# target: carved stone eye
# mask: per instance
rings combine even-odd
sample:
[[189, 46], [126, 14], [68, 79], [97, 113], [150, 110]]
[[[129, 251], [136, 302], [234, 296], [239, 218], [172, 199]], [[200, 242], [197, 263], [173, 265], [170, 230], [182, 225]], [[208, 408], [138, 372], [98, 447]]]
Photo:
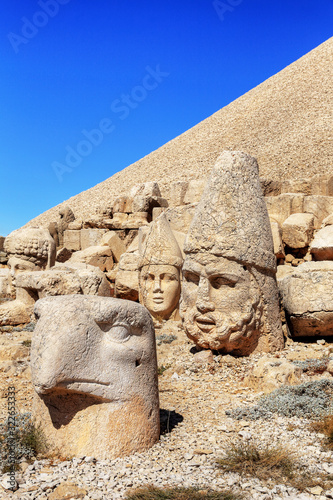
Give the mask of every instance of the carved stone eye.
[[129, 330], [127, 326], [122, 324], [116, 324], [102, 323], [98, 323], [98, 324], [102, 331], [106, 332], [107, 334], [107, 338], [111, 341], [121, 343], [125, 342], [130, 338], [130, 334]]

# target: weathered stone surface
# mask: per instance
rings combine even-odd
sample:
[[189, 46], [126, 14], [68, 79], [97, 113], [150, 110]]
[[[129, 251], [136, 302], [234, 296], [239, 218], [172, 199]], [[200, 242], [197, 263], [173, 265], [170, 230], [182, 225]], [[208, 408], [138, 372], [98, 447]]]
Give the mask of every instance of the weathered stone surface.
[[136, 252], [125, 252], [121, 257], [119, 263], [119, 267], [116, 278], [115, 285], [115, 291], [116, 297], [131, 300], [136, 302], [139, 298], [139, 263], [140, 255]]
[[184, 202], [185, 204], [189, 204], [198, 203], [200, 200], [206, 183], [206, 179], [200, 179], [196, 180], [190, 180], [184, 197]]
[[329, 215], [333, 212], [333, 196], [306, 196], [304, 199], [304, 212], [313, 214], [315, 217], [314, 221], [314, 225], [315, 229], [320, 228], [322, 221]]
[[124, 229], [137, 229], [145, 225], [148, 225], [148, 212], [143, 211], [141, 212], [134, 212], [128, 215], [128, 216], [127, 220], [122, 223], [121, 227]]
[[254, 350], [263, 351], [275, 350], [283, 348], [283, 338], [279, 310], [278, 295], [275, 276], [276, 270], [276, 259], [273, 252], [273, 244], [268, 215], [259, 181], [257, 160], [244, 153], [225, 151], [219, 158], [211, 174], [199, 203], [184, 245], [185, 259], [183, 267], [183, 277], [180, 310], [187, 335], [200, 347], [243, 355], [248, 354]]
[[164, 211], [165, 214], [170, 226], [173, 231], [177, 231], [187, 233], [191, 224], [195, 211], [197, 205], [198, 204], [195, 203], [173, 208], [169, 208]]
[[98, 246], [101, 238], [106, 231], [106, 229], [89, 228], [87, 229], [81, 229], [81, 249], [84, 250], [92, 246]]
[[311, 179], [311, 194], [314, 195], [333, 196], [333, 176], [328, 174], [315, 174]]
[[99, 243], [100, 247], [101, 246], [107, 245], [111, 249], [115, 262], [119, 262], [121, 255], [126, 252], [126, 247], [124, 243], [119, 237], [115, 231], [107, 231], [102, 237]]
[[8, 265], [11, 275], [11, 286], [15, 287], [15, 281], [17, 274], [26, 271], [36, 271], [50, 268], [55, 264], [56, 252], [56, 246], [54, 241], [48, 230], [34, 227], [30, 227], [13, 231], [5, 240], [4, 246], [9, 258]]
[[282, 236], [282, 231], [279, 225], [276, 221], [270, 221], [270, 222], [273, 240], [274, 253], [277, 259], [281, 259], [285, 257], [284, 246], [283, 247]]
[[31, 363], [33, 384], [37, 393], [33, 409], [34, 417], [46, 435], [50, 445], [62, 455], [91, 456], [100, 459], [109, 459], [149, 449], [159, 438], [159, 410], [155, 337], [152, 320], [147, 310], [139, 304], [110, 298], [73, 296], [44, 298], [36, 303], [35, 312], [38, 320], [33, 336], [31, 350]]
[[73, 253], [73, 251], [65, 247], [61, 247], [57, 252], [56, 259], [57, 262], [63, 263], [70, 259]]
[[24, 324], [30, 322], [30, 315], [25, 304], [18, 300], [14, 300], [1, 304], [0, 309], [0, 326], [7, 325], [15, 325]]
[[106, 246], [90, 246], [84, 250], [78, 251], [80, 252], [75, 252], [69, 260], [70, 263], [82, 263], [98, 267], [102, 271], [108, 271], [112, 269], [113, 265], [113, 260], [112, 253], [110, 247]]
[[277, 196], [281, 194], [281, 182], [275, 180], [275, 181], [261, 177], [260, 178], [260, 183], [263, 193], [264, 196]]
[[180, 206], [185, 204], [185, 197], [188, 187], [188, 181], [178, 181], [171, 183], [168, 198], [168, 202], [171, 207]]
[[133, 213], [138, 212], [146, 212], [150, 214], [152, 213], [153, 208], [158, 207], [168, 207], [168, 203], [167, 200], [161, 197], [151, 196], [136, 195], [133, 199], [132, 205], [132, 209]]
[[278, 282], [294, 272], [294, 268], [292, 266], [288, 265], [278, 265], [277, 267], [277, 271], [276, 275], [277, 281]]
[[312, 193], [311, 180], [309, 179], [291, 179], [293, 180], [288, 180], [282, 181], [281, 186], [281, 193], [301, 193], [307, 195], [311, 195]]
[[146, 197], [161, 197], [161, 193], [157, 182], [148, 182], [146, 183], [138, 184], [132, 187], [129, 197], [133, 199], [136, 196], [140, 195]]
[[244, 380], [244, 385], [266, 392], [270, 392], [284, 385], [295, 385], [301, 382], [301, 378], [302, 370], [293, 363], [284, 359], [271, 358], [265, 356], [258, 361]]
[[282, 236], [283, 242], [287, 244], [290, 247], [296, 249], [308, 247], [313, 237], [314, 225], [314, 217], [312, 214], [302, 213], [296, 213], [289, 216], [282, 225]]
[[285, 220], [292, 214], [297, 213], [302, 213], [303, 211], [305, 195], [301, 194], [291, 193], [286, 193], [278, 196], [267, 196], [265, 200], [268, 212], [270, 219], [275, 221], [282, 225]]
[[164, 213], [154, 222], [150, 224], [149, 230], [142, 246], [139, 266], [140, 272], [139, 283], [140, 301], [156, 319], [169, 319], [174, 312], [178, 312], [178, 306], [180, 294], [181, 269], [183, 261], [182, 253], [168, 223]]
[[9, 269], [0, 269], [0, 297], [9, 297], [11, 294], [10, 277], [10, 273]]
[[333, 225], [333, 214], [331, 214], [327, 216], [322, 222], [322, 228], [330, 225]]
[[80, 251], [81, 249], [81, 230], [76, 230], [68, 229], [64, 231], [63, 244], [64, 247], [71, 251]]
[[77, 219], [73, 221], [68, 223], [68, 225], [67, 229], [70, 230], [75, 230], [79, 231], [82, 227], [83, 223], [83, 221], [79, 219]]
[[55, 490], [51, 492], [49, 496], [49, 500], [75, 500], [82, 499], [86, 496], [87, 492], [84, 488], [81, 488], [72, 482], [66, 481], [55, 488]]
[[118, 213], [130, 213], [133, 211], [132, 208], [132, 201], [133, 201], [130, 197], [126, 196], [123, 196], [116, 199], [113, 204], [113, 214]]
[[333, 260], [333, 225], [328, 225], [324, 227], [317, 232], [310, 246], [310, 251], [316, 261], [329, 260]]
[[309, 262], [302, 264], [296, 268], [292, 274], [279, 281], [279, 288], [289, 324], [290, 333], [294, 336], [320, 336], [333, 335], [333, 296], [332, 292], [333, 280], [333, 262], [329, 261], [321, 262]]

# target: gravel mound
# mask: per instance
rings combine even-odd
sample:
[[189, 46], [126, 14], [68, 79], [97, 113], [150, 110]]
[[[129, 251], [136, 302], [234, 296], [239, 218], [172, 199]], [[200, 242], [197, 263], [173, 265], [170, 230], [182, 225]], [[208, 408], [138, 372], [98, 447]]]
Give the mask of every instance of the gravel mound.
[[243, 419], [248, 420], [269, 419], [275, 414], [287, 417], [310, 418], [322, 416], [328, 414], [333, 408], [332, 400], [333, 390], [333, 381], [327, 379], [323, 379], [312, 382], [308, 382], [295, 386], [285, 386], [275, 390], [271, 393], [261, 397], [257, 405], [252, 407], [238, 408], [230, 411], [226, 411], [226, 415], [238, 420]]
[[102, 202], [106, 205], [116, 197], [127, 193], [132, 186], [138, 183], [154, 180], [160, 184], [162, 195], [172, 181], [204, 178], [208, 175], [220, 153], [224, 150], [241, 150], [258, 158], [261, 176], [278, 180], [308, 177], [318, 173], [333, 172], [332, 111], [333, 64], [333, 37], [292, 64], [192, 128], [145, 157], [92, 188], [77, 195], [28, 222], [46, 226], [50, 222], [57, 219], [59, 207], [64, 204], [69, 204], [78, 218], [88, 218]]

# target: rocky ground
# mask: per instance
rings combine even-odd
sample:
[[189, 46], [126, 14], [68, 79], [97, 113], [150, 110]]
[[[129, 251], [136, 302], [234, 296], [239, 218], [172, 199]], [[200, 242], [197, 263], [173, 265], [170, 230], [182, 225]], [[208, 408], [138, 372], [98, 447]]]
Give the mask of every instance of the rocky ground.
[[[217, 467], [216, 459], [222, 455], [230, 441], [240, 440], [257, 443], [282, 444], [295, 454], [298, 466], [309, 477], [316, 477], [322, 474], [333, 474], [333, 454], [323, 447], [324, 436], [309, 430], [309, 421], [303, 418], [275, 416], [268, 420], [243, 421], [231, 419], [225, 412], [241, 406], [252, 406], [262, 393], [246, 386], [244, 378], [258, 361], [261, 355], [253, 355], [247, 358], [234, 358], [230, 356], [213, 356], [212, 360], [195, 356], [195, 350], [182, 331], [176, 328], [174, 332], [157, 330], [160, 398], [162, 426], [163, 433], [159, 442], [148, 451], [125, 458], [107, 461], [95, 461], [93, 457], [78, 457], [63, 459], [33, 459], [31, 463], [23, 461], [16, 477], [19, 488], [14, 494], [6, 490], [7, 475], [0, 476], [0, 499], [44, 499], [59, 500], [65, 497], [63, 491], [71, 492], [71, 498], [98, 499], [125, 499], [126, 492], [141, 485], [154, 484], [159, 486], [172, 485], [211, 487], [218, 489], [229, 487], [250, 499], [318, 499], [333, 498], [333, 489], [328, 488], [328, 483], [310, 488], [301, 492], [288, 485], [262, 481], [232, 473], [221, 473]], [[22, 413], [31, 411], [33, 392], [30, 380], [29, 355], [30, 326], [26, 329], [7, 327], [0, 329], [0, 414], [3, 422], [7, 411], [6, 388], [15, 385], [17, 411]], [[327, 357], [331, 352], [330, 344], [304, 343], [290, 341], [284, 351], [271, 358], [299, 360]], [[313, 380], [307, 373], [302, 373], [302, 381]], [[328, 372], [314, 377], [333, 377]], [[178, 337], [170, 343], [171, 335]]]

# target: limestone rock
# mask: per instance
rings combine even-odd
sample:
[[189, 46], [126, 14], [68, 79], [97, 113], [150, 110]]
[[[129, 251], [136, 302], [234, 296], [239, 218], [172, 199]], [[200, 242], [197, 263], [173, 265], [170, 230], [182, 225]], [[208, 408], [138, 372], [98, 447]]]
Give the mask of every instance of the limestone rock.
[[156, 350], [153, 323], [148, 311], [140, 305], [132, 302], [110, 298], [77, 296], [49, 297], [36, 302], [35, 313], [38, 319], [32, 340], [31, 353], [32, 378], [36, 393], [33, 410], [34, 418], [47, 436], [48, 443], [62, 455], [92, 456], [98, 459], [110, 459], [146, 450], [159, 440], [159, 411]]
[[101, 238], [106, 231], [106, 229], [88, 228], [84, 229], [81, 229], [81, 249], [84, 250], [90, 247], [94, 246], [98, 246]]
[[135, 252], [125, 252], [121, 257], [119, 263], [119, 267], [115, 283], [115, 289], [116, 297], [134, 301], [137, 301], [139, 298], [139, 263], [140, 255]]
[[193, 359], [194, 363], [199, 364], [210, 364], [214, 363], [214, 360], [212, 351], [208, 350], [202, 350], [204, 351], [200, 351], [194, 354]]
[[177, 231], [187, 233], [194, 216], [195, 211], [197, 204], [193, 203], [194, 204], [189, 204], [182, 206], [171, 208], [166, 209], [164, 212], [171, 228], [173, 231]]
[[25, 304], [18, 300], [6, 302], [0, 305], [0, 326], [9, 325], [16, 325], [28, 323], [30, 322], [30, 315]]
[[268, 215], [259, 180], [257, 161], [246, 153], [225, 151], [218, 159], [204, 190], [202, 197], [196, 209], [184, 246], [185, 259], [183, 267], [183, 278], [180, 309], [186, 333], [197, 345], [203, 348], [242, 355], [255, 351], [272, 351], [283, 348], [283, 339], [276, 282], [276, 260], [273, 250], [273, 243]]
[[312, 193], [311, 180], [309, 179], [295, 179], [297, 180], [292, 179], [294, 180], [286, 180], [281, 183], [281, 193], [301, 193], [307, 195], [311, 195]]
[[73, 500], [82, 499], [86, 496], [87, 492], [85, 489], [79, 487], [75, 484], [68, 481], [65, 481], [55, 488], [56, 489], [49, 494], [49, 500]]
[[145, 212], [151, 214], [154, 207], [168, 207], [168, 202], [164, 198], [155, 196], [149, 196], [137, 195], [133, 198], [132, 207], [132, 212]]
[[132, 200], [130, 197], [126, 196], [121, 196], [123, 197], [119, 197], [114, 201], [113, 206], [113, 214], [118, 213], [130, 213], [133, 211], [132, 208]]
[[184, 203], [186, 204], [190, 204], [197, 203], [200, 201], [206, 183], [206, 179], [196, 179], [194, 180], [190, 180], [188, 184], [188, 185], [184, 199]]
[[129, 197], [133, 199], [136, 196], [140, 195], [146, 197], [161, 197], [161, 193], [157, 182], [145, 182], [147, 183], [138, 184], [132, 187]]
[[189, 185], [188, 181], [178, 181], [171, 183], [170, 187], [169, 196], [167, 197], [169, 205], [172, 207], [184, 205], [185, 203], [185, 196]]
[[328, 336], [333, 335], [333, 297], [332, 293], [333, 279], [333, 262], [329, 261], [323, 261], [321, 262], [310, 262], [302, 264], [296, 268], [292, 274], [279, 281], [279, 288], [289, 324], [290, 333], [294, 336]]
[[306, 196], [304, 199], [304, 212], [315, 215], [314, 224], [315, 229], [319, 229], [321, 225], [323, 220], [333, 212], [333, 196]]
[[284, 246], [283, 247], [282, 236], [282, 231], [279, 225], [276, 221], [270, 221], [270, 222], [272, 234], [273, 239], [274, 253], [277, 259], [281, 259], [285, 257]]
[[248, 386], [260, 391], [269, 392], [284, 385], [295, 385], [301, 382], [301, 378], [302, 370], [293, 363], [287, 360], [268, 357], [264, 356], [257, 362], [249, 374], [244, 380], [244, 385]]
[[68, 229], [64, 231], [63, 242], [63, 246], [69, 250], [72, 251], [80, 251], [81, 249], [81, 230], [76, 230]]
[[78, 251], [80, 252], [75, 252], [69, 260], [70, 263], [83, 263], [94, 266], [98, 267], [102, 271], [107, 271], [111, 270], [113, 266], [113, 262], [112, 253], [110, 248], [106, 246], [90, 246], [84, 250]]
[[294, 272], [294, 268], [292, 266], [284, 265], [281, 265], [277, 266], [277, 275], [276, 273], [277, 282], [278, 282]]
[[300, 213], [296, 213], [289, 216], [282, 225], [282, 238], [284, 242], [290, 247], [296, 249], [303, 248], [309, 246], [313, 236], [314, 224], [314, 217], [312, 214]]
[[114, 258], [115, 262], [119, 262], [121, 255], [125, 253], [126, 251], [126, 247], [124, 243], [119, 237], [116, 233], [115, 231], [109, 231], [105, 233], [104, 234], [99, 243], [100, 247], [105, 245], [110, 247]]
[[267, 196], [265, 200], [269, 216], [273, 220], [277, 221], [281, 226], [287, 218], [292, 214], [297, 213], [302, 213], [303, 211], [305, 195], [301, 194], [291, 193], [286, 193], [276, 196]]
[[333, 225], [327, 225], [317, 232], [310, 246], [310, 251], [316, 261], [329, 260], [333, 260]]

